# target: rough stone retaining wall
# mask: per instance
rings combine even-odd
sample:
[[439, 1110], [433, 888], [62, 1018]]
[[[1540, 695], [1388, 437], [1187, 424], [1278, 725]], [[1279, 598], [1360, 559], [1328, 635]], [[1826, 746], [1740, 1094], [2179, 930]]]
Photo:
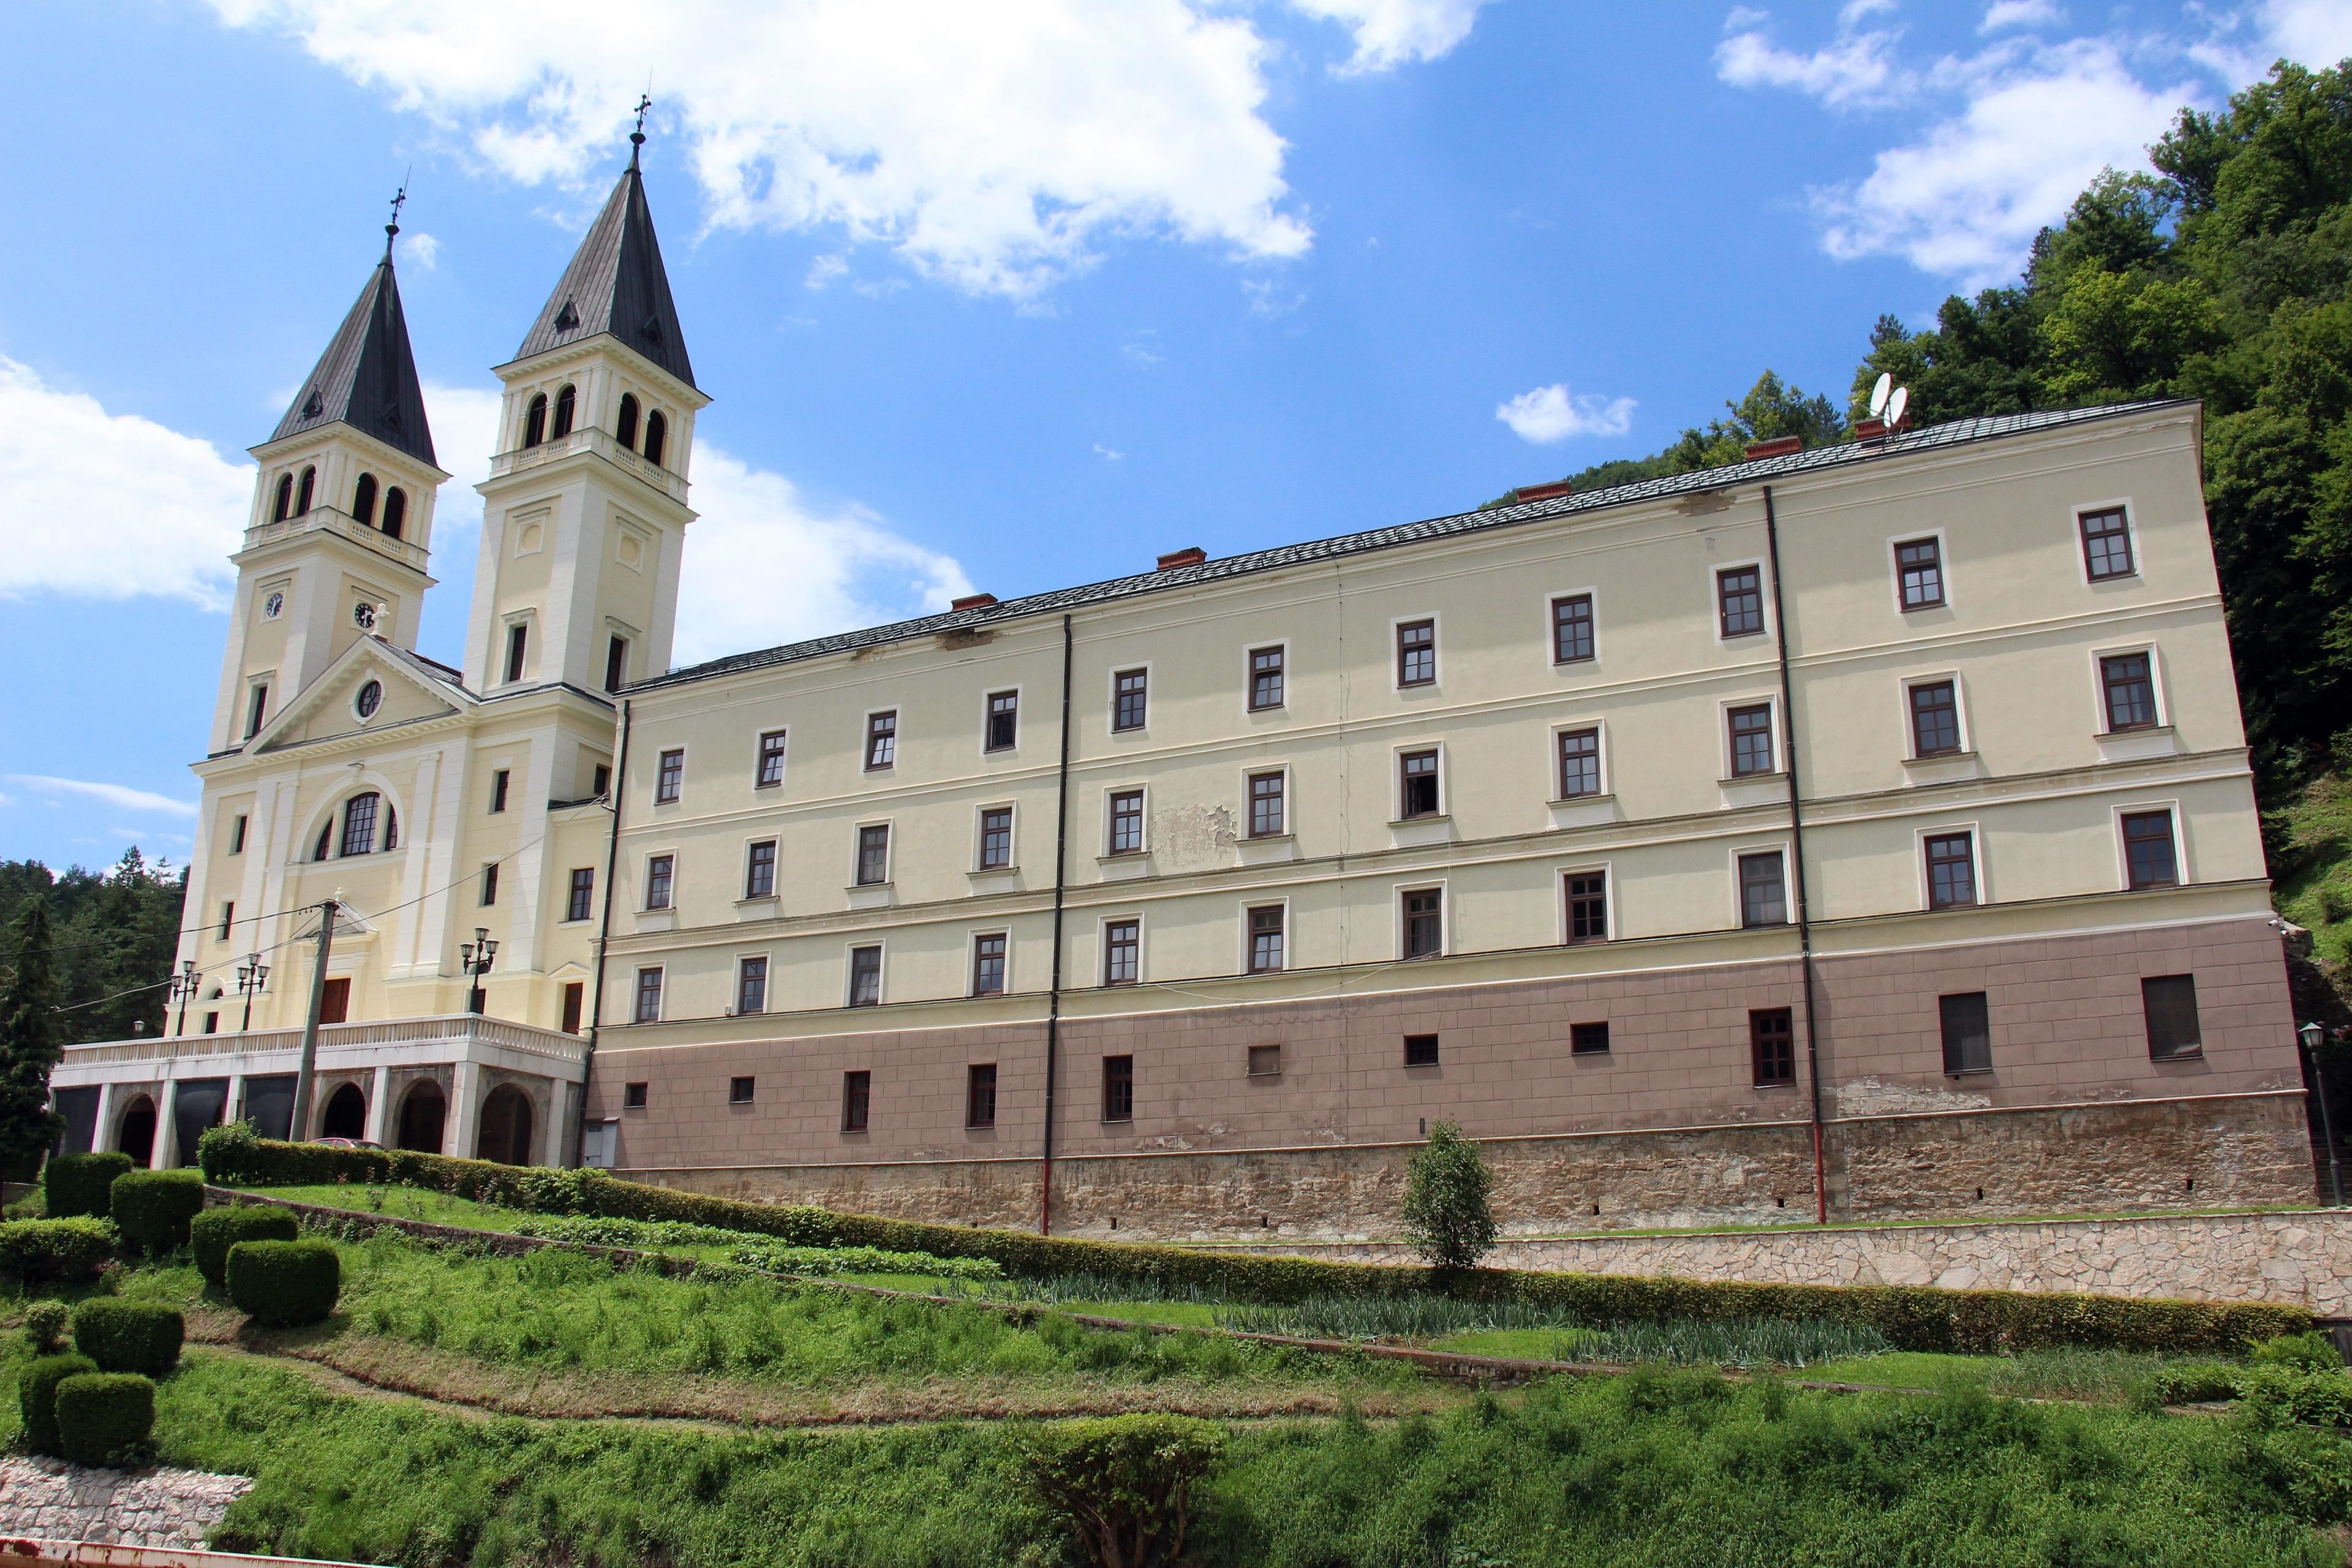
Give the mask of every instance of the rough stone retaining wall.
[[129, 1469], [86, 1468], [45, 1456], [10, 1456], [0, 1459], [0, 1533], [49, 1542], [79, 1542], [160, 1548], [201, 1548], [208, 1531], [219, 1523], [231, 1504], [255, 1484], [249, 1478], [161, 1468]]
[[[2302, 1305], [2321, 1318], [2352, 1318], [2352, 1210], [2309, 1210], [2260, 1215], [2171, 1215], [1956, 1225], [1706, 1232], [1671, 1235], [1503, 1240], [1486, 1262], [1512, 1268], [1825, 1285], [1937, 1286]], [[1311, 1247], [1268, 1245], [1231, 1249], [1369, 1262], [1413, 1262], [1411, 1250], [1394, 1242]]]

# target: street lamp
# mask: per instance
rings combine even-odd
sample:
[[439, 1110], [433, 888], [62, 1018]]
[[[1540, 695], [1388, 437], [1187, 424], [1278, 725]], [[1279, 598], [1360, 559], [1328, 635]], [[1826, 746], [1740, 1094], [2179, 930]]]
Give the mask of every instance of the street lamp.
[[254, 995], [262, 991], [269, 968], [261, 963], [257, 952], [237, 969], [237, 986], [245, 1000], [241, 1032], [249, 1032], [251, 1009]]
[[2343, 1207], [2344, 1198], [2339, 1163], [2327, 1100], [2326, 1087], [2318, 1055], [2319, 1048], [2326, 1037], [2326, 1026], [2315, 1021], [2305, 1023], [2297, 1031], [2299, 1042], [2305, 1053], [2314, 1094], [2317, 1101], [2322, 1133], [2326, 1153], [2331, 1192], [2334, 1206]]
[[195, 969], [192, 959], [184, 959], [181, 972], [170, 978], [167, 997], [176, 1000], [179, 1008], [176, 1035], [184, 1036], [187, 1002], [200, 990], [202, 973]]
[[461, 966], [472, 981], [468, 1010], [478, 1016], [484, 1013], [485, 1001], [480, 977], [489, 970], [498, 943], [489, 938], [486, 928], [477, 928], [475, 942], [461, 944]]

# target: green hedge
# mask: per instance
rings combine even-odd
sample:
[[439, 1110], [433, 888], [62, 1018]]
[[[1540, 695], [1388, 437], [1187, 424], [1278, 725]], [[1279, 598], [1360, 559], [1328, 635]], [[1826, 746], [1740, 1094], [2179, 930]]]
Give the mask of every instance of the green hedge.
[[154, 1378], [166, 1376], [176, 1367], [185, 1334], [181, 1312], [163, 1303], [98, 1296], [80, 1304], [73, 1313], [73, 1331], [76, 1348], [107, 1373], [133, 1373]]
[[1010, 1276], [1042, 1279], [1079, 1273], [1218, 1291], [1236, 1300], [1288, 1305], [1318, 1294], [1383, 1295], [1437, 1289], [1469, 1300], [1524, 1301], [1563, 1310], [1592, 1322], [1675, 1318], [1816, 1320], [1874, 1328], [1898, 1349], [1979, 1353], [2075, 1344], [2176, 1352], [2242, 1353], [2248, 1344], [2312, 1329], [2309, 1310], [2284, 1306], [1906, 1287], [1829, 1287], [1487, 1269], [1437, 1272], [1418, 1267], [1359, 1264], [1069, 1238], [845, 1215], [811, 1206], [754, 1204], [622, 1181], [593, 1172], [534, 1169], [406, 1152], [337, 1149], [253, 1140], [239, 1175], [255, 1185], [378, 1182], [420, 1186], [526, 1211], [678, 1222], [777, 1237], [797, 1247], [853, 1247], [995, 1260]]
[[43, 1174], [43, 1195], [47, 1215], [52, 1218], [77, 1215], [106, 1216], [110, 1213], [110, 1190], [115, 1179], [135, 1168], [131, 1157], [119, 1152], [60, 1155], [50, 1160]]
[[227, 1251], [238, 1242], [251, 1240], [292, 1240], [299, 1238], [299, 1226], [293, 1214], [281, 1208], [247, 1205], [234, 1205], [209, 1209], [196, 1215], [190, 1223], [190, 1243], [196, 1265], [208, 1284], [216, 1289], [226, 1287]]
[[100, 1372], [96, 1363], [84, 1355], [68, 1353], [40, 1357], [26, 1363], [19, 1372], [19, 1397], [24, 1441], [33, 1451], [56, 1456], [61, 1453], [55, 1407], [57, 1385], [68, 1377]]
[[131, 1373], [87, 1373], [67, 1377], [55, 1387], [55, 1415], [61, 1457], [86, 1467], [134, 1464], [143, 1458], [154, 1420], [154, 1384], [146, 1377]]
[[228, 1292], [234, 1303], [261, 1324], [278, 1328], [323, 1321], [333, 1310], [340, 1293], [340, 1260], [334, 1246], [322, 1238], [288, 1241], [251, 1240], [239, 1242], [229, 1247], [226, 1270]]
[[110, 1221], [81, 1216], [55, 1219], [34, 1219], [0, 1222], [0, 1276], [24, 1282], [83, 1282], [94, 1278], [114, 1256], [116, 1230]]
[[188, 1246], [190, 1222], [205, 1206], [204, 1181], [195, 1171], [134, 1171], [117, 1179], [111, 1192], [111, 1215], [125, 1244], [149, 1255], [165, 1254]]

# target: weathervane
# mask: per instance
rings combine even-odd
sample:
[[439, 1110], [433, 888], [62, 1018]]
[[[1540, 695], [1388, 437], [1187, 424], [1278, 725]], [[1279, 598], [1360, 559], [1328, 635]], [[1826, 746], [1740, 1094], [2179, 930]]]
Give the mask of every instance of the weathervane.
[[404, 174], [404, 182], [391, 202], [391, 217], [384, 228], [387, 236], [386, 257], [390, 258], [394, 240], [400, 231], [398, 222], [401, 210], [407, 199], [406, 193], [407, 174]]
[[635, 124], [630, 138], [632, 144], [632, 168], [638, 165], [638, 153], [646, 140], [644, 126], [646, 112], [652, 105], [652, 100], [648, 95], [642, 95], [639, 104], [635, 108]]

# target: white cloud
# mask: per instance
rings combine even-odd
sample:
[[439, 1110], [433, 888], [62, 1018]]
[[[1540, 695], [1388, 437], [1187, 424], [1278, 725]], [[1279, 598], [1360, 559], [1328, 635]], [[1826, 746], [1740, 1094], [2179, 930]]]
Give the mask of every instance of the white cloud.
[[2026, 28], [2059, 26], [2064, 21], [2064, 14], [2053, 0], [1997, 0], [1987, 8], [1978, 29], [1981, 35], [2013, 27]]
[[2263, 31], [2273, 49], [2312, 68], [2330, 68], [2352, 54], [2352, 8], [2339, 0], [2272, 0], [2261, 9]]
[[1126, 453], [1097, 443], [1093, 445], [1093, 451], [1107, 461], [1115, 462], [1124, 459]]
[[[1026, 298], [1093, 262], [1112, 237], [1160, 235], [1258, 258], [1302, 255], [1312, 232], [1286, 205], [1285, 143], [1263, 117], [1268, 45], [1245, 16], [1203, 0], [1014, 0], [980, 6], [962, 0], [826, 0], [784, 7], [746, 0], [576, 0], [555, 17], [542, 7], [454, 0], [212, 0], [225, 22], [295, 36], [313, 57], [463, 137], [478, 155], [515, 180], [595, 186], [618, 164], [631, 106], [649, 79], [659, 94], [656, 159], [679, 137], [714, 224], [734, 227], [820, 228], [893, 248], [918, 270], [972, 291]], [[1468, 29], [1472, 0], [1314, 0], [1356, 26], [1358, 57], [1368, 62], [1430, 57]]]
[[50, 387], [29, 367], [0, 356], [0, 599], [51, 593], [105, 599], [153, 595], [184, 599], [210, 610], [227, 605], [234, 576], [226, 557], [240, 546], [254, 482], [251, 466], [224, 457], [211, 445], [133, 415], [110, 415], [94, 397]]
[[1850, 4], [1840, 15], [1837, 35], [1826, 46], [1807, 54], [1780, 49], [1767, 35], [1768, 14], [1741, 7], [1726, 19], [1728, 35], [1718, 45], [1715, 58], [1719, 79], [1737, 87], [1776, 87], [1794, 89], [1834, 107], [1882, 104], [1907, 94], [1913, 86], [1909, 74], [1899, 69], [1892, 57], [1900, 32], [1886, 30], [1858, 31], [1856, 25], [1880, 7], [1879, 4]]
[[401, 260], [430, 271], [436, 268], [441, 247], [437, 238], [430, 233], [404, 231], [400, 238]]
[[1554, 384], [1528, 391], [1496, 406], [1496, 416], [1530, 443], [1549, 444], [1572, 437], [1624, 435], [1629, 430], [1635, 400], [1625, 395], [1605, 401], [1593, 395], [1572, 395], [1565, 384]]
[[161, 812], [179, 817], [193, 818], [198, 814], [198, 803], [113, 784], [34, 774], [8, 774], [9, 781], [35, 794], [52, 796], [60, 794], [75, 795], [98, 800], [121, 809]]
[[1492, 0], [1291, 0], [1296, 9], [1318, 18], [1342, 23], [1352, 30], [1356, 47], [1350, 59], [1336, 68], [1347, 75], [1384, 70], [1407, 63], [1434, 59], [1451, 51], [1472, 31], [1479, 10]]

